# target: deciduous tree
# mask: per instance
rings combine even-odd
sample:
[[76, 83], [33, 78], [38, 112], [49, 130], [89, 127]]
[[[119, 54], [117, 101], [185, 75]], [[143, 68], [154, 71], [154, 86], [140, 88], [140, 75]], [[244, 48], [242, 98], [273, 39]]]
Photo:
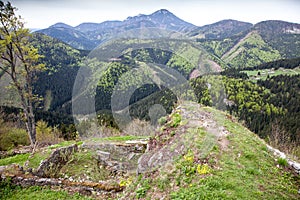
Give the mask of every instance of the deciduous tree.
[[8, 75], [11, 79], [11, 85], [17, 92], [20, 98], [21, 104], [24, 113], [25, 123], [32, 147], [36, 142], [36, 128], [33, 105], [36, 98], [33, 92], [33, 87], [32, 85], [37, 72], [44, 69], [44, 64], [38, 64], [38, 61], [41, 56], [38, 54], [38, 50], [31, 45], [29, 41], [31, 35], [28, 29], [25, 29], [21, 17], [15, 14], [16, 8], [12, 6], [10, 2], [5, 3], [1, 0], [0, 3], [0, 70]]

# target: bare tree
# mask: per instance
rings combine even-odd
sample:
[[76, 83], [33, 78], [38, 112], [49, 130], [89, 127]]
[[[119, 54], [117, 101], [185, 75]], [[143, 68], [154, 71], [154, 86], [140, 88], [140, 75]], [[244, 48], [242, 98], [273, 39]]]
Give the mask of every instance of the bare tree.
[[17, 92], [20, 98], [21, 104], [24, 114], [27, 131], [31, 142], [31, 146], [34, 147], [36, 140], [36, 129], [33, 105], [36, 96], [33, 93], [33, 81], [34, 81], [36, 72], [44, 69], [44, 64], [38, 64], [38, 60], [42, 57], [38, 54], [38, 50], [31, 45], [29, 41], [31, 35], [28, 29], [25, 29], [21, 17], [15, 14], [16, 8], [12, 6], [10, 2], [5, 3], [0, 0], [0, 70], [8, 75], [11, 79], [11, 85]]

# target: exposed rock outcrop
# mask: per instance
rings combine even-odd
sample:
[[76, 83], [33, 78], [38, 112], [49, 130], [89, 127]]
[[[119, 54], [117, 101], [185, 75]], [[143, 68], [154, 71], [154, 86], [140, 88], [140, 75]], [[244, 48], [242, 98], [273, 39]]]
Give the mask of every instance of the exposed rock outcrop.
[[66, 147], [59, 148], [53, 151], [51, 155], [47, 159], [43, 161], [37, 169], [35, 173], [37, 176], [42, 177], [54, 177], [64, 165], [68, 162], [70, 157], [73, 153], [78, 151], [78, 146], [76, 144]]
[[274, 148], [269, 145], [267, 145], [268, 150], [272, 152], [276, 157], [282, 158], [287, 160], [289, 166], [299, 175], [300, 175], [300, 163], [298, 163], [287, 157], [285, 153], [282, 152], [277, 149]]
[[212, 149], [214, 145], [219, 144], [222, 150], [226, 150], [228, 143], [226, 136], [230, 133], [222, 126], [215, 121], [211, 113], [204, 111], [200, 111], [200, 105], [194, 102], [188, 102], [176, 108], [175, 113], [177, 112], [182, 118], [179, 126], [175, 128], [169, 127], [165, 127], [165, 130], [161, 133], [154, 139], [150, 139], [148, 146], [148, 151], [139, 158], [138, 162], [138, 166], [137, 173], [143, 173], [147, 172], [152, 171], [166, 164], [166, 163], [175, 159], [179, 156], [184, 154], [193, 146], [194, 140], [193, 140], [195, 132], [200, 128], [205, 129], [207, 132], [206, 136], [204, 139], [204, 144], [201, 148], [201, 152], [198, 153], [202, 156], [205, 157], [208, 152]]
[[147, 141], [143, 140], [131, 140], [124, 143], [117, 142], [105, 143], [88, 142], [83, 144], [82, 147], [84, 149], [92, 149], [96, 151], [96, 157], [98, 164], [103, 166], [114, 174], [121, 173], [126, 173], [127, 171], [131, 171], [136, 170], [137, 166], [137, 161], [140, 156], [145, 152], [147, 145]]
[[41, 178], [36, 176], [21, 174], [16, 175], [14, 174], [7, 173], [3, 171], [2, 172], [0, 177], [0, 181], [9, 179], [10, 180], [12, 184], [17, 185], [24, 187], [37, 186], [46, 186], [63, 188], [68, 191], [73, 193], [74, 192], [78, 192], [85, 195], [90, 195], [95, 193], [101, 195], [105, 194], [106, 193], [113, 193], [122, 191], [124, 188], [117, 184], [112, 184], [108, 182], [94, 182], [88, 181], [76, 182], [62, 179], [50, 178]]

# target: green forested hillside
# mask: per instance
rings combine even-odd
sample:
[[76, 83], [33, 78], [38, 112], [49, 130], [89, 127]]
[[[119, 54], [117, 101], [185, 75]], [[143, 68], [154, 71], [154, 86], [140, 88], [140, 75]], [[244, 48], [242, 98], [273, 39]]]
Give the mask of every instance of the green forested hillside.
[[60, 25], [61, 26], [56, 25], [56, 26], [49, 27], [49, 28], [37, 31], [39, 33], [45, 34], [54, 38], [56, 38], [65, 43], [72, 46], [74, 48], [81, 49], [90, 50], [94, 48], [99, 44], [99, 40], [95, 40], [88, 38], [88, 36], [84, 33], [74, 29], [73, 27], [68, 26], [68, 27]]
[[[176, 47], [178, 52], [173, 52], [166, 50], [153, 48], [135, 49], [119, 57], [117, 61], [111, 62], [102, 74], [96, 79], [98, 80], [96, 94], [96, 110], [110, 109], [111, 97], [115, 86], [118, 82], [122, 82], [120, 78], [127, 81], [123, 89], [125, 91], [132, 87], [137, 87], [129, 103], [132, 104], [155, 92], [161, 91], [163, 87], [167, 85], [173, 85], [181, 79], [187, 81], [192, 71], [197, 70], [201, 73], [213, 72], [218, 68], [216, 63], [210, 61], [210, 55], [202, 50], [183, 42], [179, 46], [174, 42], [170, 42], [171, 48], [173, 44]], [[153, 40], [146, 40], [141, 43], [146, 46], [150, 44], [160, 42]], [[146, 84], [149, 80], [153, 84]], [[113, 48], [113, 46], [105, 47], [106, 48]], [[135, 42], [130, 40], [126, 42]], [[152, 67], [151, 63], [156, 65]], [[172, 75], [175, 71], [177, 74]], [[194, 59], [187, 60], [192, 57]], [[201, 61], [196, 60], [197, 57]], [[152, 81], [156, 79], [156, 83]], [[182, 54], [177, 53], [182, 51]], [[120, 45], [127, 45], [125, 43]]]
[[271, 20], [269, 21], [260, 22], [254, 26], [254, 29], [257, 30], [264, 40], [274, 49], [278, 50], [282, 57], [283, 58], [292, 58], [299, 57], [300, 53], [300, 30], [300, 25], [295, 23], [290, 23], [282, 21]]
[[[263, 81], [262, 80], [257, 83], [247, 80], [239, 78], [229, 78], [225, 76], [214, 76], [200, 77], [193, 81], [193, 86], [198, 94], [200, 90], [203, 95], [199, 97], [198, 101], [207, 105], [216, 107], [223, 110], [227, 110], [231, 114], [236, 116], [251, 130], [257, 134], [262, 138], [272, 141], [276, 140], [278, 147], [284, 150], [290, 149], [290, 153], [300, 156], [299, 150], [293, 149], [300, 145], [299, 136], [300, 131], [298, 123], [300, 119], [299, 111], [300, 107], [299, 104], [300, 98], [299, 94], [300, 88], [300, 75], [288, 76], [281, 75], [272, 77]], [[206, 88], [203, 83], [209, 84], [211, 89]], [[203, 99], [209, 99], [210, 96], [212, 98], [208, 101], [203, 101]]]
[[271, 48], [262, 38], [260, 35], [255, 32], [251, 32], [248, 34], [243, 38], [234, 46], [228, 51], [224, 54], [223, 54], [221, 58], [232, 67], [242, 68], [247, 67], [253, 67], [262, 63], [280, 59], [281, 57], [280, 53], [275, 49]]
[[[247, 75], [234, 70], [222, 73], [224, 77], [213, 76], [196, 78], [190, 81], [199, 102], [205, 105], [210, 105], [227, 111], [238, 116], [253, 131], [263, 137], [268, 137], [273, 125], [278, 125], [290, 135], [290, 140], [297, 141], [299, 130], [296, 123], [299, 118], [297, 101], [300, 101], [300, 97], [296, 91], [299, 89], [299, 76], [282, 76], [274, 77], [255, 83], [247, 80]], [[71, 113], [70, 101], [72, 97], [72, 89], [80, 64], [87, 52], [76, 50], [56, 40], [40, 34], [36, 34], [34, 42], [40, 49], [41, 53], [45, 56], [42, 61], [46, 63], [48, 70], [38, 75], [38, 79], [35, 87], [37, 93], [44, 97], [43, 110], [54, 111], [69, 114]], [[139, 66], [139, 63], [155, 63], [169, 66], [179, 72], [187, 79], [194, 68], [182, 57], [171, 52], [148, 48], [135, 50], [120, 57], [120, 61], [112, 62], [100, 78], [97, 85], [95, 104], [98, 111], [102, 110], [107, 114], [106, 110], [111, 110], [111, 98], [114, 87], [121, 77], [131, 70]], [[135, 91], [130, 99], [130, 112], [133, 117], [149, 120], [148, 111], [151, 106], [155, 104], [162, 104], [169, 113], [172, 109], [172, 107], [177, 100], [172, 91], [168, 91], [162, 85], [154, 84], [144, 84]], [[247, 35], [237, 48], [231, 54], [227, 53], [227, 58], [234, 57], [235, 61], [244, 57], [240, 55], [249, 56], [246, 54], [240, 54], [236, 57], [232, 56], [239, 49], [243, 49], [243, 52], [249, 52], [256, 53], [253, 46], [261, 47], [257, 55], [265, 59], [264, 55], [270, 55], [276, 57], [281, 55], [270, 53], [267, 45], [258, 33], [253, 32]], [[286, 68], [296, 68], [299, 64], [299, 59], [281, 60], [260, 64], [257, 58], [253, 59], [255, 65], [255, 69]], [[138, 85], [141, 80], [137, 80], [133, 77], [127, 75], [127, 87]], [[216, 50], [225, 43], [210, 41], [211, 44], [216, 44]], [[239, 36], [227, 42], [232, 44], [238, 41]], [[252, 59], [244, 59], [244, 62], [249, 64]], [[253, 68], [249, 66], [245, 69], [249, 70]], [[224, 99], [228, 100], [227, 104], [224, 104]], [[206, 45], [210, 43], [206, 40]], [[266, 53], [262, 55], [262, 50]], [[109, 116], [108, 120], [113, 119]]]
[[66, 102], [71, 100], [72, 94], [72, 90], [77, 73], [81, 63], [88, 52], [82, 51], [77, 50], [55, 39], [45, 35], [38, 33], [34, 35], [32, 43], [39, 49], [40, 54], [44, 56], [39, 62], [45, 63], [47, 70], [37, 75], [37, 80], [34, 85], [35, 91], [39, 95], [44, 98], [42, 106], [44, 110], [58, 110]]
[[[263, 137], [270, 136], [275, 129], [280, 130], [283, 136], [287, 132], [289, 140], [295, 141], [299, 146], [299, 125], [297, 124], [299, 120], [299, 104], [300, 98], [299, 93], [300, 87], [299, 70], [299, 58], [293, 59], [285, 59], [267, 63], [258, 66], [254, 69], [248, 68], [248, 73], [256, 73], [255, 79], [247, 80], [248, 78], [247, 74], [238, 70], [227, 70], [221, 73], [226, 77], [225, 82], [227, 93], [227, 98], [235, 103], [227, 105], [227, 109], [232, 113], [236, 113], [246, 124], [251, 130]], [[261, 74], [266, 71], [270, 74]], [[291, 73], [287, 73], [289, 69]], [[281, 139], [282, 141], [287, 139]]]
[[203, 45], [208, 51], [218, 56], [230, 66], [238, 68], [249, 68], [268, 62], [277, 60], [283, 58], [295, 58], [300, 56], [300, 45], [299, 24], [295, 24], [281, 21], [264, 21], [266, 22], [261, 22], [246, 30], [230, 37], [218, 39], [198, 39], [197, 41]]
[[[101, 119], [108, 120], [106, 124], [110, 125], [114, 124], [112, 116], [108, 116], [111, 108], [111, 99], [114, 88], [121, 76], [127, 80], [126, 84], [127, 88], [138, 86], [129, 101], [131, 115], [135, 118], [150, 120], [148, 111], [152, 105], [161, 104], [167, 112], [171, 111], [174, 104], [178, 100], [175, 94], [165, 86], [157, 83], [149, 84], [143, 84], [143, 80], [131, 75], [131, 70], [136, 69], [140, 66], [147, 67], [149, 77], [155, 75], [158, 81], [161, 74], [168, 74], [167, 70], [155, 68], [150, 69], [147, 63], [152, 63], [164, 65], [178, 72], [188, 81], [192, 71], [199, 70], [199, 75], [217, 71], [208, 59], [212, 58], [233, 67], [238, 67], [250, 70], [255, 69], [287, 68], [291, 69], [299, 66], [299, 58], [287, 60], [277, 60], [285, 56], [279, 50], [273, 49], [265, 39], [260, 30], [255, 30], [248, 33], [244, 32], [227, 39], [211, 40], [198, 40], [208, 51], [208, 53], [198, 53], [199, 49], [183, 45], [179, 48], [178, 53], [153, 48], [137, 49], [126, 53], [110, 63], [97, 82], [95, 105]], [[254, 82], [246, 80], [248, 75], [233, 69], [222, 73], [223, 76], [203, 76], [189, 81], [200, 104], [213, 106], [227, 111], [237, 116], [253, 131], [266, 139], [272, 131], [272, 127], [276, 125], [289, 134], [290, 140], [299, 143], [299, 129], [297, 123], [299, 118], [297, 100], [299, 103], [299, 96], [297, 92], [299, 88], [299, 76], [273, 76]], [[44, 57], [41, 61], [46, 64], [47, 71], [37, 74], [37, 80], [35, 84], [35, 92], [44, 99], [37, 107], [39, 119], [44, 119], [51, 125], [66, 123], [72, 123], [71, 118], [67, 116], [71, 111], [72, 88], [79, 69], [89, 52], [77, 50], [57, 40], [41, 34], [34, 34], [32, 41]], [[186, 59], [197, 57], [199, 55], [207, 57], [196, 67], [191, 64], [196, 61]], [[58, 113], [67, 114], [63, 118]], [[124, 109], [121, 102], [119, 109]]]
[[[255, 25], [231, 20], [226, 20], [200, 28], [181, 20], [166, 10], [161, 10], [149, 15], [133, 16], [122, 22], [88, 23], [73, 27], [60, 23], [42, 31], [64, 41], [58, 40], [40, 33], [33, 33], [30, 41], [43, 57], [38, 61], [45, 64], [47, 70], [34, 73], [34, 92], [37, 96], [34, 109], [37, 143], [32, 152], [27, 146], [29, 142], [24, 126], [24, 115], [18, 105], [19, 101], [15, 92], [8, 86], [10, 81], [1, 71], [0, 104], [5, 94], [9, 95], [8, 104], [0, 105], [0, 166], [0, 196], [5, 199], [40, 198], [72, 198], [66, 193], [51, 191], [65, 189], [72, 192], [74, 198], [87, 199], [76, 193], [104, 199], [228, 199], [299, 199], [299, 169], [291, 164], [290, 156], [300, 159], [300, 25], [278, 21], [266, 21]], [[103, 42], [100, 47], [90, 51], [73, 48], [91, 49], [110, 34], [154, 25], [167, 25], [170, 30], [188, 33], [189, 39], [176, 39], [161, 37], [164, 32], [144, 30], [145, 35], [151, 35], [150, 39], [134, 38], [134, 33], [129, 39], [120, 38]], [[274, 158], [272, 146], [287, 153], [287, 157]], [[29, 182], [30, 188], [14, 187], [16, 180]], [[46, 163], [43, 175], [38, 174], [40, 166]], [[57, 158], [46, 160], [50, 155]], [[40, 187], [41, 183], [50, 187]], [[77, 113], [75, 104], [79, 104]], [[122, 28], [116, 25], [125, 24]]]

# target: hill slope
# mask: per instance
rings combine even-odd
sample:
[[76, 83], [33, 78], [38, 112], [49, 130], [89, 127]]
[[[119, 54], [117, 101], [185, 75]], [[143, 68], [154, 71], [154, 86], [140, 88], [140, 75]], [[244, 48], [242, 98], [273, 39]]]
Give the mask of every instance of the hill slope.
[[198, 27], [188, 34], [194, 38], [217, 39], [224, 39], [251, 29], [253, 25], [250, 23], [234, 20], [228, 19], [230, 20], [224, 20], [211, 24], [200, 27]]
[[185, 102], [179, 106], [169, 117], [166, 123], [155, 136], [149, 142], [148, 150], [139, 160], [139, 172], [142, 173], [125, 191], [124, 199], [145, 198], [188, 199], [272, 199], [276, 198], [283, 199], [295, 199], [299, 198], [298, 189], [299, 177], [295, 176], [285, 167], [278, 165], [273, 156], [267, 149], [266, 144], [254, 134], [238, 123], [232, 117], [221, 112], [208, 107], [201, 107], [197, 104], [189, 102]]
[[[300, 56], [300, 24], [298, 24], [280, 21], [270, 21], [261, 22], [251, 27], [245, 25], [240, 27], [245, 27], [244, 30], [236, 34], [229, 35], [229, 33], [227, 38], [211, 38], [197, 39], [208, 51], [218, 56], [230, 66], [239, 68], [254, 67], [263, 63], [285, 58], [295, 58]], [[226, 27], [226, 22], [222, 25]]]
[[80, 64], [88, 52], [78, 50], [54, 38], [45, 35], [40, 33], [34, 33], [32, 41], [33, 45], [39, 49], [39, 53], [44, 56], [40, 61], [46, 65], [47, 70], [38, 74], [37, 76], [37, 80], [34, 84], [35, 93], [39, 95], [44, 98], [43, 106], [44, 110], [48, 110], [52, 111], [61, 108], [62, 104], [72, 99], [72, 90], [76, 76], [80, 66]]
[[261, 22], [259, 23], [254, 26], [254, 30], [257, 30], [265, 41], [274, 49], [278, 50], [283, 58], [292, 58], [299, 57], [300, 55], [300, 24], [286, 22], [282, 21], [270, 20], [271, 21], [267, 21]]
[[246, 67], [253, 67], [258, 65], [262, 63], [268, 62], [280, 59], [281, 57], [279, 51], [274, 49], [267, 44], [257, 32], [253, 31], [249, 33], [244, 37], [235, 45], [221, 57], [225, 62], [230, 64], [232, 66], [241, 68]]
[[[92, 138], [77, 143], [80, 148], [73, 145], [66, 148], [77, 148], [74, 154], [66, 156], [66, 161], [56, 163], [61, 167], [53, 168], [53, 174], [43, 176], [51, 179], [40, 179], [37, 172], [34, 177], [28, 173], [12, 175], [14, 168], [1, 168], [0, 172], [5, 176], [14, 176], [13, 180], [27, 181], [26, 176], [30, 176], [31, 184], [39, 184], [41, 180], [45, 185], [52, 183], [64, 185], [69, 187], [60, 187], [70, 191], [70, 188], [82, 187], [82, 194], [97, 198], [126, 199], [157, 199], [161, 198], [170, 199], [278, 199], [298, 199], [299, 175], [294, 174], [288, 167], [285, 159], [276, 159], [268, 149], [264, 141], [235, 121], [234, 117], [209, 107], [202, 107], [198, 104], [193, 102], [183, 102], [167, 117], [163, 120], [164, 124], [158, 129], [154, 135], [149, 133], [150, 138], [148, 142], [146, 152], [141, 155], [140, 146], [131, 147], [145, 140], [138, 141], [142, 136], [122, 136], [102, 138]], [[29, 166], [33, 167], [34, 172], [46, 163], [39, 164], [41, 159], [49, 157], [51, 151], [62, 151], [61, 145], [55, 145], [37, 152], [33, 157], [29, 158]], [[27, 158], [23, 156], [17, 160], [13, 157], [8, 159], [0, 159], [0, 163], [7, 164], [15, 162], [23, 165]], [[30, 194], [40, 198], [50, 191], [41, 188]], [[14, 198], [22, 192], [20, 188], [14, 193], [3, 193], [5, 198]], [[117, 188], [114, 193], [110, 188]], [[111, 167], [104, 164], [113, 163]], [[22, 189], [27, 193], [29, 189]], [[124, 193], [115, 192], [120, 190]], [[6, 187], [6, 192], [10, 190]], [[136, 175], [136, 169], [139, 175]]]

